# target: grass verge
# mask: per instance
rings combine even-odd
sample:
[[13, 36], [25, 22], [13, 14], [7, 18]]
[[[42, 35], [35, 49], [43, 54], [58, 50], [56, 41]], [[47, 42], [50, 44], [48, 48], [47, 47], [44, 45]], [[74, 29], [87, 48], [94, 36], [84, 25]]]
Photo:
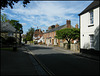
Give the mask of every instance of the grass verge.
[[0, 50], [12, 51], [13, 51], [13, 48], [0, 48]]

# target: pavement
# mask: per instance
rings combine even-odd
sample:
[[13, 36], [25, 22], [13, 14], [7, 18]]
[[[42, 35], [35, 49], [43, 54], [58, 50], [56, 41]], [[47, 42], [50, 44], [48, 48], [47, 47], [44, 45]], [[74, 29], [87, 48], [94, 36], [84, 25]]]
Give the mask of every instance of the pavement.
[[83, 57], [91, 59], [98, 61], [99, 61], [99, 56], [92, 55], [90, 54], [82, 53], [78, 51], [74, 51], [65, 49], [66, 48], [59, 47], [55, 46], [57, 47], [51, 46], [41, 45], [39, 46], [46, 47], [52, 47], [53, 49], [61, 51], [67, 54], [70, 54]]
[[1, 75], [47, 75], [47, 74], [41, 67], [34, 58], [27, 50], [26, 48], [22, 46], [23, 47], [18, 47], [18, 50], [16, 51], [2, 50], [0, 50], [1, 54]]
[[[1, 51], [1, 75], [48, 75], [38, 62], [37, 62], [32, 54], [23, 46], [22, 47], [18, 47], [18, 50], [14, 52], [14, 51], [1, 50], [0, 53]], [[59, 51], [62, 51], [68, 54], [77, 55], [75, 56], [80, 56], [96, 60], [99, 60], [99, 57], [94, 56], [80, 53], [78, 52], [68, 50], [58, 47], [54, 47], [50, 46], [40, 45], [40, 47], [53, 47], [51, 48], [55, 49]]]

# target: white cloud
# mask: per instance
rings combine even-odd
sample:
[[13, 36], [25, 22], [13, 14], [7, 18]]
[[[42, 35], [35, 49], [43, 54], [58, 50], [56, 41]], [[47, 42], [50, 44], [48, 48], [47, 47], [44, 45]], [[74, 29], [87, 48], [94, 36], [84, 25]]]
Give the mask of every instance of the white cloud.
[[18, 16], [14, 15], [13, 15], [4, 11], [0, 12], [3, 14], [6, 14], [8, 16], [6, 17], [14, 18]]
[[[28, 24], [26, 23], [28, 25], [30, 24], [31, 25], [31, 26], [37, 28], [35, 27], [39, 26], [39, 28], [44, 28], [50, 26], [54, 24], [54, 25], [58, 23], [58, 24], [62, 24], [66, 23], [66, 19], [68, 19], [72, 20], [72, 24], [76, 24], [78, 21], [76, 20], [78, 20], [74, 14], [79, 14], [85, 7], [86, 9], [86, 6], [90, 4], [93, 1], [31, 1], [25, 8], [23, 7], [22, 2], [17, 2], [19, 3], [15, 4], [13, 9], [8, 9], [13, 13], [17, 15], [12, 15], [8, 13], [7, 13], [10, 17], [14, 17], [14, 16], [17, 18], [21, 18], [19, 19], [25, 21], [24, 24], [23, 24], [24, 26], [26, 21], [27, 22], [29, 23], [29, 24]], [[20, 15], [20, 17], [18, 17], [16, 16]]]
[[24, 26], [28, 25], [25, 23], [24, 23], [20, 23]]

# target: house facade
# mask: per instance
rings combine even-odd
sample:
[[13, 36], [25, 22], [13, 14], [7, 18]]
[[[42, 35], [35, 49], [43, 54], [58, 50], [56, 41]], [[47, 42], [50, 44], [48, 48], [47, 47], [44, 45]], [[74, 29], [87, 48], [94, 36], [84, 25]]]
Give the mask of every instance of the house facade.
[[16, 30], [9, 22], [1, 22], [1, 36], [5, 38], [10, 37], [8, 36], [13, 36], [13, 35]]
[[[56, 31], [61, 29], [68, 28], [74, 28], [71, 24], [71, 21], [69, 20], [67, 20], [65, 25], [59, 26], [58, 24], [50, 26], [49, 28], [48, 26], [48, 31], [47, 31], [43, 34], [43, 38], [44, 42], [47, 46], [50, 45], [62, 47], [64, 47], [64, 43], [66, 43], [68, 42], [64, 39], [59, 39], [55, 38], [56, 34]], [[76, 24], [75, 28], [79, 28], [78, 27], [78, 25]]]
[[99, 29], [100, 23], [100, 9], [99, 2], [97, 1], [92, 2], [86, 9], [85, 9], [79, 14], [80, 20], [80, 48], [83, 49], [94, 49], [98, 51], [100, 50], [100, 27]]
[[36, 29], [33, 36], [33, 41], [38, 42], [36, 43], [41, 43], [42, 42], [41, 37], [43, 36], [43, 32], [45, 32], [40, 30], [42, 29]]
[[11, 25], [9, 21], [9, 20], [6, 22], [1, 22], [1, 28], [0, 33], [1, 31], [1, 37], [5, 38], [6, 39], [9, 37], [15, 37], [17, 41], [17, 43], [20, 43], [20, 34], [17, 30], [16, 32], [16, 28]]

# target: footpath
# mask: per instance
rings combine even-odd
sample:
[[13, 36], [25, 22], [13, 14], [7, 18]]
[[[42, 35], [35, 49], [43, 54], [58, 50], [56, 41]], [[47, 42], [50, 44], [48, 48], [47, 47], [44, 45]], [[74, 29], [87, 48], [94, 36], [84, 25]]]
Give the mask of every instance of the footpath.
[[95, 56], [90, 54], [82, 53], [81, 52], [68, 50], [61, 47], [48, 46], [44, 45], [40, 45], [38, 46], [47, 47], [52, 47], [53, 49], [61, 51], [67, 54], [70, 54], [82, 57], [88, 58], [94, 60], [99, 61], [99, 56]]
[[41, 69], [41, 68], [37, 62], [35, 61], [34, 57], [30, 56], [32, 55], [28, 53], [27, 49], [24, 48], [26, 47], [18, 47], [18, 50], [16, 51], [2, 50], [0, 50], [1, 56], [1, 75], [46, 75], [46, 73], [42, 70]]
[[87, 58], [94, 60], [99, 61], [99, 56], [95, 56], [90, 54], [83, 53], [75, 51], [67, 50], [66, 52], [66, 49], [58, 47], [55, 47], [55, 49], [64, 51], [65, 52], [68, 54], [70, 54], [82, 57]]

